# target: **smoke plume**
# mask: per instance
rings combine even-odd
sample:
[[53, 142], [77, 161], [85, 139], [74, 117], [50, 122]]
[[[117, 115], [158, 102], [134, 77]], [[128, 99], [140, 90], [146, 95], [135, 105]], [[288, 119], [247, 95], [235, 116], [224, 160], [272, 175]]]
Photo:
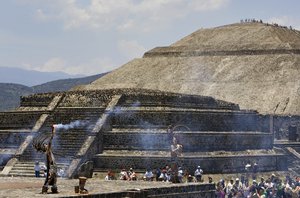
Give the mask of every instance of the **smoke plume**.
[[62, 129], [67, 130], [69, 129], [82, 127], [87, 125], [88, 123], [88, 121], [77, 120], [75, 121], [74, 121], [68, 124], [54, 124], [53, 127], [57, 129]]

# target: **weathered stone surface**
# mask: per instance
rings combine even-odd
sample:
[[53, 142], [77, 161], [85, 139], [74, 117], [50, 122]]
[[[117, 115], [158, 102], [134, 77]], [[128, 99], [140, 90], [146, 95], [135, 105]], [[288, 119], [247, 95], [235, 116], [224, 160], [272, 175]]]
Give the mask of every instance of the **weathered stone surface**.
[[[83, 194], [75, 193], [74, 186], [78, 185], [78, 179], [58, 179], [58, 187], [59, 193], [57, 194], [48, 193], [46, 196], [51, 198], [56, 197], [69, 197], [106, 198], [123, 198], [127, 196], [132, 197], [143, 198], [147, 196], [152, 197], [162, 197], [183, 198], [187, 197], [192, 198], [205, 198], [214, 198], [214, 185], [206, 183], [194, 183], [174, 184], [167, 182], [146, 182], [141, 180], [132, 182], [116, 180], [114, 181], [106, 181], [102, 178], [87, 179], [85, 187], [89, 192], [88, 194]], [[7, 197], [21, 198], [25, 197], [41, 197], [41, 186], [43, 183], [43, 178], [26, 178], [26, 179], [19, 177], [14, 177], [10, 178], [7, 178], [0, 180], [0, 197]]]
[[300, 35], [299, 31], [260, 23], [239, 23], [208, 29], [201, 29], [184, 38], [168, 47], [156, 48], [145, 53], [143, 58], [135, 59], [103, 77], [86, 86], [77, 87], [82, 90], [99, 89], [124, 88], [141, 88], [175, 92], [180, 93], [210, 96], [223, 100], [239, 104], [242, 109], [254, 109], [265, 114], [300, 114], [300, 99], [299, 95], [300, 85], [300, 70], [298, 66], [300, 63]]
[[[171, 125], [176, 126], [173, 133], [183, 148], [183, 155], [180, 159], [181, 166], [191, 170], [201, 163], [208, 169], [215, 165], [214, 169], [209, 171], [216, 173], [226, 170], [230, 172], [237, 172], [242, 170], [247, 160], [264, 164], [261, 170], [280, 170], [286, 168], [283, 152], [273, 150], [273, 136], [270, 130], [270, 116], [263, 116], [252, 110], [240, 110], [238, 105], [209, 97], [139, 89], [113, 89], [109, 90], [74, 91], [62, 93], [53, 93], [53, 98], [48, 94], [43, 94], [27, 97], [44, 101], [42, 97], [52, 98], [47, 107], [48, 111], [38, 111], [42, 116], [35, 123], [37, 129], [28, 135], [27, 139], [39, 134], [48, 135], [52, 124], [79, 122], [84, 123], [74, 128], [63, 129], [55, 134], [53, 141], [52, 148], [58, 163], [63, 164], [67, 177], [77, 177], [80, 164], [93, 159], [95, 167], [106, 169], [122, 166], [128, 168], [132, 166], [138, 169], [146, 169], [147, 167], [160, 168], [170, 162], [169, 150], [170, 146], [170, 136], [167, 132], [167, 127]], [[31, 175], [27, 172], [21, 171], [22, 166], [27, 168], [35, 161], [42, 161], [43, 155], [38, 154], [29, 146], [21, 146], [25, 143], [28, 145], [30, 141], [24, 141], [18, 149], [17, 156], [19, 161], [12, 169], [11, 175], [17, 175], [19, 170], [21, 175]], [[235, 166], [231, 166], [233, 161], [237, 162]], [[137, 151], [146, 151], [139, 155]], [[228, 153], [236, 151], [235, 155]], [[21, 110], [24, 115], [27, 111]], [[152, 155], [149, 151], [153, 151]]]

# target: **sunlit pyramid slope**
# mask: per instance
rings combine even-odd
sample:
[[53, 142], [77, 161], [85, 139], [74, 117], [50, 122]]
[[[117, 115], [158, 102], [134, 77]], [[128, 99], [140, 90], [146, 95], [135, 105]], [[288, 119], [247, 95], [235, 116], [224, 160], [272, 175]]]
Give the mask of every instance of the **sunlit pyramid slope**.
[[300, 32], [296, 30], [280, 26], [255, 22], [253, 23], [240, 23], [207, 29], [201, 29], [167, 47], [158, 47], [146, 52], [142, 58], [135, 59], [112, 72], [88, 85], [76, 88], [86, 90], [120, 88], [142, 88], [181, 93], [211, 96], [223, 100], [239, 104], [242, 109], [254, 109], [262, 113], [291, 114], [300, 115]]

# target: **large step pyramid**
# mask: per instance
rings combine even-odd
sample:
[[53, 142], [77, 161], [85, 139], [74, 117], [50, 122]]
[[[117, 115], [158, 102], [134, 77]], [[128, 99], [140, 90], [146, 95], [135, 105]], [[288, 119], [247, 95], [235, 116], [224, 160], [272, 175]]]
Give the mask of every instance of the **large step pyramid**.
[[264, 114], [285, 114], [300, 115], [300, 32], [296, 30], [285, 27], [256, 22], [239, 23], [206, 29], [201, 29], [166, 47], [157, 47], [145, 53], [143, 57], [135, 59], [88, 85], [76, 88], [85, 90], [98, 89], [125, 88], [142, 88], [188, 94], [204, 95], [239, 104], [242, 109], [254, 109]]
[[[94, 165], [94, 170], [118, 169], [131, 167], [141, 170], [149, 168], [160, 168], [171, 163], [169, 133], [167, 129], [169, 125], [177, 126], [174, 135], [183, 146], [183, 155], [177, 158], [180, 165], [191, 172], [200, 164], [207, 173], [243, 172], [247, 163], [258, 163], [260, 171], [286, 170], [286, 156], [282, 149], [273, 149], [272, 117], [261, 115], [252, 110], [241, 110], [238, 105], [204, 96], [179, 94], [175, 93], [138, 89], [113, 89], [111, 90], [81, 91], [73, 91], [61, 93], [37, 94], [21, 98], [21, 108], [13, 112], [0, 113], [2, 121], [5, 117], [7, 121], [0, 124], [1, 135], [2, 151], [11, 149], [10, 155], [1, 151], [1, 158], [6, 160], [2, 162], [5, 166], [1, 175], [26, 176], [33, 176], [33, 165], [35, 161], [43, 161], [44, 155], [35, 151], [32, 147], [32, 139], [39, 134], [49, 134], [51, 125], [59, 123], [66, 124], [74, 122], [81, 122], [86, 124], [57, 132], [52, 145], [53, 151], [60, 169], [65, 169], [67, 177], [76, 177], [81, 166], [88, 161], [92, 161]], [[7, 141], [7, 136], [11, 141]]]

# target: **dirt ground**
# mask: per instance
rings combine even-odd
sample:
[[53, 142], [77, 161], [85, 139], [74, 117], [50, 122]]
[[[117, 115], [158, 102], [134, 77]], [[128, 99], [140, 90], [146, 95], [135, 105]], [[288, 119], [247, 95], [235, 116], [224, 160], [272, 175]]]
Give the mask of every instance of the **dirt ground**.
[[[53, 197], [74, 196], [79, 195], [74, 192], [74, 186], [78, 185], [79, 183], [78, 179], [69, 179], [59, 178], [57, 183], [59, 192], [58, 194], [50, 194], [51, 190], [49, 188], [49, 194], [45, 195], [41, 194], [41, 189], [45, 178], [16, 177], [0, 177], [0, 198], [31, 197]], [[136, 181], [123, 181], [119, 180], [113, 181], [104, 181], [104, 177], [102, 174], [98, 174], [98, 175], [92, 178], [87, 180], [85, 187], [89, 192], [90, 194], [94, 194], [123, 191], [130, 189], [142, 189], [154, 187], [164, 187], [179, 184], [174, 184], [167, 182], [160, 182], [152, 181], [154, 182]], [[202, 177], [204, 178], [204, 182], [208, 182], [208, 176], [212, 177], [214, 182], [218, 182], [220, 179], [224, 179], [226, 182], [233, 178], [240, 178], [242, 174], [236, 174], [212, 175], [206, 174]], [[282, 178], [289, 172], [269, 172], [267, 173], [261, 173], [257, 175], [257, 180], [262, 176], [266, 178], [270, 177], [272, 173]], [[188, 185], [184, 183], [178, 185]], [[249, 182], [252, 182], [251, 178]]]

